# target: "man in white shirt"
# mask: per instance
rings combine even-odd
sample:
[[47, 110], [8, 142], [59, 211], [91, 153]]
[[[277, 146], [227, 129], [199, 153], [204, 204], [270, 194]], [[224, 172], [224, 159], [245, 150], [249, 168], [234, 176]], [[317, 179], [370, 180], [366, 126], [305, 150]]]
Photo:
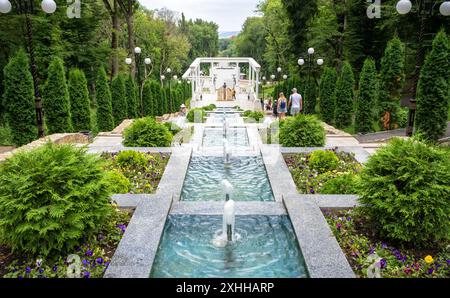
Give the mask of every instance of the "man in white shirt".
[[295, 116], [301, 112], [302, 110], [303, 105], [302, 100], [302, 96], [298, 93], [296, 88], [293, 88], [292, 90], [293, 94], [291, 95], [289, 99], [289, 103], [288, 103], [291, 108], [291, 115], [294, 116]]

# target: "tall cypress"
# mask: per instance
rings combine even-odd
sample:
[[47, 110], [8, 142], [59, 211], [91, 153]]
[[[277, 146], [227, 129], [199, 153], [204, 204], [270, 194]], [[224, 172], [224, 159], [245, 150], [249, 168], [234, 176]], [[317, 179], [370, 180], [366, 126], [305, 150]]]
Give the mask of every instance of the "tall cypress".
[[344, 128], [350, 126], [352, 123], [353, 114], [354, 94], [354, 89], [355, 81], [353, 71], [351, 66], [348, 62], [344, 62], [344, 64], [336, 86], [336, 108], [335, 123], [338, 128]]
[[153, 116], [155, 115], [154, 111], [154, 107], [153, 100], [154, 96], [152, 93], [151, 85], [151, 81], [147, 80], [144, 84], [142, 98], [143, 108], [144, 112], [144, 116]]
[[450, 97], [450, 45], [445, 31], [441, 30], [434, 39], [431, 52], [427, 56], [423, 68], [422, 68], [418, 85], [417, 102], [417, 108], [415, 122], [416, 128], [418, 132], [423, 134], [428, 140], [438, 140], [446, 131]]
[[378, 85], [376, 69], [375, 63], [373, 59], [367, 58], [364, 63], [360, 76], [359, 85], [359, 93], [357, 99], [357, 107], [355, 121], [355, 128], [357, 132], [366, 133], [371, 131], [374, 118], [374, 105], [376, 102], [378, 95]]
[[120, 124], [123, 120], [127, 119], [128, 113], [127, 101], [126, 88], [125, 81], [122, 75], [119, 74], [116, 78], [113, 79], [111, 86], [112, 105], [114, 122], [116, 126]]
[[397, 36], [390, 41], [389, 41], [384, 53], [381, 63], [380, 78], [380, 93], [378, 101], [379, 116], [383, 124], [383, 128], [390, 129], [394, 128], [397, 121], [397, 115], [400, 108], [400, 101], [401, 91], [405, 81], [404, 66], [404, 45]]
[[132, 119], [137, 118], [139, 117], [140, 111], [139, 109], [138, 94], [137, 86], [136, 85], [130, 73], [125, 83], [126, 85], [127, 108], [127, 110], [128, 118]]
[[101, 67], [98, 72], [96, 83], [96, 87], [97, 117], [97, 123], [99, 131], [106, 132], [110, 131], [114, 129], [114, 121], [112, 111], [111, 93], [108, 82], [108, 78], [105, 71], [103, 67]]
[[151, 81], [150, 87], [153, 98], [152, 97], [153, 104], [153, 108], [154, 116], [161, 116], [163, 112], [162, 109], [163, 109], [162, 105], [161, 90], [160, 84], [156, 81]]
[[317, 90], [316, 85], [314, 81], [315, 80], [311, 78], [311, 80], [307, 80], [304, 92], [303, 101], [304, 109], [304, 113], [309, 114], [314, 114], [315, 112], [316, 102]]
[[334, 122], [336, 104], [335, 103], [335, 92], [337, 77], [337, 73], [335, 68], [326, 67], [323, 73], [320, 84], [320, 95], [319, 93], [320, 99], [319, 103], [320, 105], [320, 113], [321, 119], [325, 122], [329, 124], [333, 124]]
[[90, 107], [89, 90], [88, 92], [87, 81], [85, 75], [83, 71], [78, 69], [72, 69], [69, 74], [69, 91], [71, 111], [71, 120], [74, 132], [85, 131], [90, 131], [91, 129]]
[[168, 101], [169, 99], [167, 95], [168, 91], [167, 88], [162, 87], [160, 91], [161, 91], [160, 93], [162, 108], [162, 115], [167, 114], [169, 110], [169, 105]]
[[45, 114], [45, 118], [48, 131], [49, 134], [66, 132], [70, 132], [73, 130], [71, 122], [70, 104], [68, 88], [66, 81], [65, 71], [62, 59], [58, 57], [54, 57], [51, 62], [48, 69], [48, 77], [44, 87], [43, 98], [43, 106]]
[[3, 100], [5, 116], [11, 129], [13, 143], [18, 146], [26, 144], [32, 141], [38, 137], [38, 132], [36, 122], [35, 104], [33, 79], [29, 69], [29, 61], [25, 53], [21, 48], [17, 53], [4, 68], [4, 89]]

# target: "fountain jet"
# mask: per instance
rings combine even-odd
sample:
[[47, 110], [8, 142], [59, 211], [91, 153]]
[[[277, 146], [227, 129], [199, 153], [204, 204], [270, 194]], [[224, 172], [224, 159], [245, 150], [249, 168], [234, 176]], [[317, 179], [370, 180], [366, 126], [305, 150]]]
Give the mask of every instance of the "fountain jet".
[[225, 166], [226, 166], [230, 165], [231, 161], [232, 152], [227, 139], [224, 139], [223, 142], [223, 157]]
[[223, 221], [222, 234], [218, 235], [212, 240], [212, 244], [217, 247], [224, 247], [235, 240], [234, 232], [235, 222], [235, 202], [232, 200], [230, 200], [225, 203], [223, 217]]
[[222, 182], [223, 191], [225, 194], [225, 201], [229, 201], [230, 199], [230, 195], [233, 191], [233, 187], [231, 183], [226, 179], [225, 178]]

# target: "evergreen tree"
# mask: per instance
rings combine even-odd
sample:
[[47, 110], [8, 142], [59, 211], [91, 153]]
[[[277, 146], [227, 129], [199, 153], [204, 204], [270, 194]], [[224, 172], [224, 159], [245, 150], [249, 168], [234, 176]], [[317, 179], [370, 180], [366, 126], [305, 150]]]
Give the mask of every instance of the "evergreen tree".
[[380, 112], [380, 117], [385, 129], [393, 129], [397, 121], [397, 115], [400, 108], [400, 97], [402, 88], [405, 80], [404, 67], [404, 46], [398, 37], [394, 37], [388, 44], [381, 62], [380, 79], [380, 93], [378, 101], [378, 108]]
[[87, 86], [87, 81], [85, 75], [83, 71], [78, 69], [72, 69], [69, 74], [69, 92], [71, 108], [71, 120], [74, 132], [85, 131], [91, 131], [90, 107], [90, 103], [89, 94]]
[[418, 85], [417, 102], [417, 108], [415, 122], [416, 128], [418, 132], [423, 134], [428, 140], [437, 140], [446, 132], [450, 98], [450, 48], [449, 41], [444, 31], [442, 29], [434, 39], [431, 52], [427, 56], [424, 65], [421, 71], [420, 78]]
[[354, 75], [351, 66], [348, 62], [344, 62], [344, 64], [339, 78], [336, 85], [336, 108], [335, 123], [337, 128], [344, 128], [349, 126], [352, 124], [353, 110], [354, 87], [355, 83]]
[[153, 101], [154, 95], [152, 92], [151, 85], [151, 81], [147, 80], [144, 84], [142, 98], [144, 114], [144, 116], [153, 116], [155, 115], [154, 110], [154, 106]]
[[356, 132], [366, 133], [372, 131], [373, 114], [373, 107], [376, 102], [378, 95], [378, 86], [376, 69], [374, 60], [370, 58], [365, 60], [360, 76], [359, 85], [359, 94], [357, 98], [357, 107], [355, 121], [355, 128]]
[[315, 113], [316, 101], [316, 96], [317, 90], [316, 85], [313, 78], [310, 79], [312, 80], [307, 80], [305, 87], [303, 99], [304, 111], [305, 114], [313, 114]]
[[18, 146], [26, 144], [37, 138], [38, 134], [35, 109], [34, 88], [32, 76], [29, 69], [29, 62], [25, 53], [22, 49], [18, 51], [15, 57], [11, 58], [9, 62], [4, 69], [4, 89], [3, 100], [5, 112], [5, 117], [9, 123], [11, 130], [13, 143]]
[[336, 106], [335, 101], [335, 92], [337, 77], [337, 73], [335, 68], [327, 67], [324, 71], [321, 79], [320, 86], [320, 113], [321, 119], [325, 122], [329, 124], [333, 124], [335, 115], [335, 110]]
[[169, 99], [167, 95], [168, 91], [167, 88], [162, 87], [160, 90], [161, 90], [160, 96], [161, 94], [162, 111], [162, 115], [167, 114], [169, 111], [169, 102], [168, 104]]
[[153, 96], [153, 111], [155, 116], [161, 116], [163, 113], [162, 97], [161, 92], [161, 88], [160, 84], [156, 81], [151, 81], [150, 89]]
[[44, 87], [43, 107], [44, 109], [47, 128], [49, 134], [67, 132], [71, 132], [72, 130], [69, 94], [65, 75], [65, 71], [62, 59], [58, 57], [54, 57], [48, 68], [48, 77]]
[[140, 117], [139, 116], [140, 112], [139, 107], [138, 92], [137, 87], [130, 73], [125, 83], [126, 85], [127, 106], [127, 110], [128, 118], [132, 119]]
[[96, 91], [97, 113], [97, 123], [99, 131], [105, 132], [110, 131], [114, 129], [114, 121], [112, 111], [111, 92], [108, 83], [108, 79], [105, 71], [103, 67], [101, 67], [98, 72], [96, 84]]
[[119, 74], [116, 78], [114, 78], [111, 85], [112, 105], [113, 115], [114, 121], [116, 126], [122, 123], [123, 120], [127, 119], [128, 114], [127, 99], [126, 88], [125, 81], [122, 75]]

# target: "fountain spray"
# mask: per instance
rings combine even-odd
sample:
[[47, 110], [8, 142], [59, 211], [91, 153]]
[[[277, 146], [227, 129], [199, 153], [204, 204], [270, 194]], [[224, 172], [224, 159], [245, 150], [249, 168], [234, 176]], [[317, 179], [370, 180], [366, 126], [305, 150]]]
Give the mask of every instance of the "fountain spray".
[[230, 195], [233, 191], [233, 187], [231, 183], [226, 179], [222, 180], [222, 187], [225, 194], [225, 201], [229, 201], [230, 199]]
[[226, 231], [224, 228], [223, 234], [224, 236], [226, 232], [228, 242], [232, 242], [233, 241], [233, 237], [235, 222], [235, 202], [232, 200], [230, 200], [225, 203], [224, 210], [224, 224], [226, 227]]

